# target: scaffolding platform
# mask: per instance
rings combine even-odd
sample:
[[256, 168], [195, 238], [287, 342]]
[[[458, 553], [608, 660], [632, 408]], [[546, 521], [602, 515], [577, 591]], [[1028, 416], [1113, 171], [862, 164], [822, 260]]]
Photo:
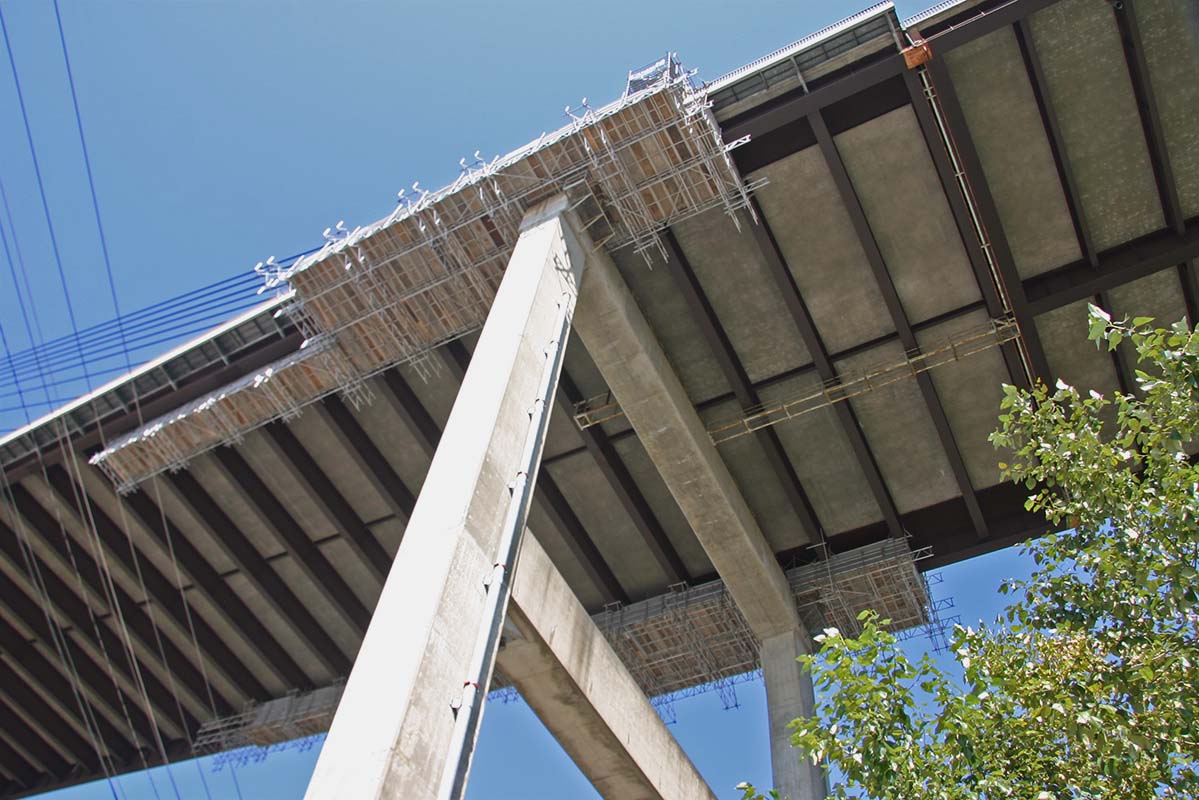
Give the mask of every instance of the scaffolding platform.
[[241, 713], [212, 721], [202, 726], [197, 733], [193, 744], [196, 754], [213, 754], [252, 748], [266, 748], [325, 733], [330, 727], [344, 688], [343, 681], [308, 692], [292, 694], [275, 700], [250, 705]]
[[[673, 717], [673, 701], [702, 692], [717, 691], [726, 707], [736, 705], [735, 685], [754, 678], [760, 669], [759, 644], [723, 584], [719, 579], [694, 587], [678, 584], [669, 593], [625, 606], [613, 605], [592, 618], [659, 713], [668, 721]], [[832, 626], [852, 637], [861, 631], [857, 614], [868, 608], [891, 620], [890, 629], [902, 635], [936, 623], [936, 605], [930, 599], [928, 586], [915, 564], [931, 554], [928, 548], [912, 551], [905, 540], [889, 539], [785, 571], [804, 627], [813, 636]], [[251, 706], [239, 714], [203, 725], [194, 744], [198, 753], [216, 753], [250, 747], [263, 748], [327, 730], [341, 694], [341, 683], [309, 693]], [[491, 700], [510, 701], [516, 694], [511, 684], [498, 669], [491, 684]]]
[[[594, 618], [647, 696], [657, 698], [699, 687], [724, 692], [733, 677], [759, 669], [759, 644], [720, 580], [693, 587], [678, 586], [668, 594], [602, 612]], [[906, 541], [890, 539], [790, 569], [785, 573], [794, 594], [801, 621], [812, 636], [831, 626], [850, 636], [860, 633], [859, 613], [870, 608], [891, 621], [891, 629], [897, 631], [923, 626], [932, 621], [928, 588], [915, 563], [931, 554], [927, 548], [912, 552]]]
[[365, 401], [364, 379], [401, 363], [426, 370], [432, 349], [482, 328], [516, 242], [523, 214], [543, 200], [564, 193], [595, 245], [609, 250], [630, 247], [650, 258], [652, 250], [666, 256], [658, 236], [669, 226], [710, 210], [721, 209], [737, 223], [737, 210], [753, 212], [747, 187], [732, 163], [728, 152], [742, 142], [724, 143], [705, 94], [672, 54], [630, 74], [623, 97], [605, 107], [568, 109], [572, 122], [505, 156], [462, 164], [460, 177], [447, 187], [428, 193], [414, 184], [412, 197], [402, 192], [396, 210], [376, 223], [353, 229], [326, 229], [326, 246], [287, 267], [259, 264], [267, 289], [288, 293], [284, 309], [312, 345], [249, 378], [218, 390], [181, 413], [161, 418], [116, 441], [92, 458], [126, 492], [154, 474], [183, 467], [188, 459], [220, 444], [233, 443], [251, 429], [298, 413], [302, 406], [339, 391], [358, 404]]

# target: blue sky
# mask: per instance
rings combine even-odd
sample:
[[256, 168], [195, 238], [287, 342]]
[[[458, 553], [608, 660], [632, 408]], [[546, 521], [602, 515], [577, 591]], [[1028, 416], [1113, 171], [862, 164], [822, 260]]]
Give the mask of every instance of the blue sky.
[[[540, 2], [401, 3], [378, 0], [59, 0], [120, 309], [128, 313], [244, 271], [269, 255], [286, 256], [318, 243], [321, 230], [342, 218], [352, 225], [372, 221], [392, 209], [396, 191], [418, 180], [429, 188], [452, 180], [462, 156], [502, 153], [562, 124], [564, 105], [611, 100], [622, 90], [625, 73], [673, 50], [708, 80], [866, 6], [805, 0], [761, 0], [745, 11], [726, 2], [650, 3], [615, 0], [599, 4]], [[56, 25], [50, 0], [1, 0], [77, 326], [103, 323], [114, 316]], [[37, 311], [36, 342], [72, 333], [6, 53], [0, 63], [0, 174], [13, 219], [0, 218], [13, 258], [18, 244], [30, 290], [26, 312]], [[477, 799], [595, 796], [585, 781], [522, 702], [488, 709], [470, 796]], [[714, 693], [679, 702], [673, 731], [722, 798], [741, 780], [770, 783], [762, 684], [739, 686], [740, 707], [725, 711]], [[185, 765], [119, 781], [119, 796], [133, 799], [163, 797], [238, 797], [230, 767]], [[1002, 577], [1024, 574], [1028, 565], [1009, 551], [951, 568], [942, 589], [968, 618], [991, 617], [997, 608], [994, 589]], [[289, 750], [236, 770], [241, 798], [300, 798], [317, 751]], [[0, 264], [0, 320], [14, 352], [30, 347], [7, 260]], [[26, 421], [11, 386], [0, 383], [1, 431]], [[78, 800], [113, 796], [109, 788], [92, 785], [51, 796]], [[56, 389], [66, 397], [88, 388], [83, 380]], [[922, 9], [922, 3], [900, 2], [901, 17]]]

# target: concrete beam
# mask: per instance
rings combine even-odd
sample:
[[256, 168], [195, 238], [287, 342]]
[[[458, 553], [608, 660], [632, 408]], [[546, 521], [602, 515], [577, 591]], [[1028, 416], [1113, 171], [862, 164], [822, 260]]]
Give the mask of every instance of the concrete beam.
[[706, 552], [755, 634], [762, 639], [800, 627], [793, 595], [771, 549], [647, 321], [609, 255], [602, 251], [590, 254], [580, 303], [575, 316], [575, 328]]
[[520, 634], [507, 638], [496, 663], [517, 688], [526, 701], [602, 796], [614, 800], [715, 798], [712, 792], [647, 700], [621, 660], [603, 636], [534, 537], [526, 536], [514, 582], [509, 620]]
[[[785, 723], [811, 709], [811, 678], [801, 673], [795, 660], [806, 642], [791, 589], [771, 549], [654, 334], [610, 256], [600, 250], [590, 255], [574, 326], [595, 363], [755, 635], [763, 642], [762, 661], [772, 719], [772, 738], [787, 745], [772, 748], [775, 785], [793, 800], [814, 800], [825, 795], [776, 729], [785, 730]], [[777, 645], [778, 641], [790, 643], [789, 659]], [[809, 698], [806, 706], [794, 698]]]
[[[759, 406], [761, 402], [731, 342], [674, 234], [668, 229], [662, 235], [667, 254], [667, 267], [721, 370], [743, 411]], [[825, 539], [824, 530], [776, 430], [764, 427], [756, 432], [755, 436], [772, 470], [777, 476], [783, 492], [811, 542], [820, 543]]]
[[[629, 597], [600, 553], [594, 542], [546, 470], [542, 469], [539, 473], [535, 499], [561, 534], [563, 539], [603, 597], [605, 602], [629, 602]], [[397, 371], [393, 370], [385, 374], [384, 378], [392, 393], [396, 408], [420, 444], [430, 456], [434, 454], [441, 436], [441, 430]], [[457, 379], [462, 380], [471, 358], [461, 341], [453, 341], [440, 349], [446, 364]], [[570, 383], [564, 368], [559, 378], [563, 389]]]
[[[171, 637], [162, 635], [155, 620], [119, 583], [107, 581], [105, 567], [85, 548], [65, 537], [57, 517], [42, 506], [38, 499], [23, 485], [11, 486], [9, 495], [15, 509], [39, 533], [38, 539], [46, 545], [46, 552], [65, 567], [69, 565], [81, 578], [79, 601], [87, 605], [87, 591], [107, 605], [114, 603], [122, 615], [121, 626], [131, 635], [128, 641], [137, 645], [135, 652], [144, 663], [153, 664], [165, 675], [172, 675], [172, 697], [180, 710], [185, 712], [184, 722], [187, 729], [194, 730], [197, 726], [193, 713], [206, 713], [212, 709], [218, 715], [233, 714], [237, 704], [209, 682], [206, 676]], [[84, 630], [91, 630], [90, 609], [84, 618], [90, 620], [80, 627]], [[176, 697], [174, 687], [182, 690]], [[126, 652], [123, 647], [114, 652]]]

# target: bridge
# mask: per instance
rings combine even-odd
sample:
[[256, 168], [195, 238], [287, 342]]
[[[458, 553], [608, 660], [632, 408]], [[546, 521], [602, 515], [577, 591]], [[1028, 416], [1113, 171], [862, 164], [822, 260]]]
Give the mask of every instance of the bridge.
[[653, 708], [685, 692], [726, 689], [759, 669], [767, 687], [776, 785], [796, 798], [814, 796], [820, 780], [788, 752], [785, 722], [811, 708], [811, 686], [793, 662], [825, 624], [852, 630], [857, 609], [882, 607], [902, 628], [928, 624], [932, 610], [922, 572], [1044, 533], [1021, 488], [1002, 482], [990, 442], [1002, 385], [1044, 381], [1131, 392], [1134, 364], [1085, 341], [1086, 306], [1195, 324], [1199, 305], [1199, 7], [1188, 0], [960, 0], [903, 20], [884, 2], [702, 86], [672, 54], [630, 75], [624, 95], [604, 108], [572, 108], [570, 124], [504, 157], [467, 165], [451, 187], [407, 198], [383, 221], [327, 233], [325, 247], [292, 263], [260, 265], [273, 299], [0, 440], [0, 796], [13, 797], [180, 758], [331, 730], [309, 796], [432, 796], [464, 781], [484, 691], [520, 693], [604, 797], [711, 797]]

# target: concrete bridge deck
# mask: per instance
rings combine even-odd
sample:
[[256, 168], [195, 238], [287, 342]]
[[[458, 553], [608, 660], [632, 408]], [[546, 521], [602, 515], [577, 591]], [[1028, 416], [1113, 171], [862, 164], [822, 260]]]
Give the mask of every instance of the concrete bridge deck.
[[[1196, 321], [1199, 306], [1199, 7], [1188, 0], [982, 0], [964, 0], [901, 23], [888, 3], [715, 83], [707, 93], [726, 142], [751, 137], [731, 154], [742, 179], [764, 179], [740, 225], [717, 209], [667, 229], [652, 269], [629, 249], [613, 253], [613, 281], [625, 285], [680, 388], [670, 407], [708, 427], [959, 340], [990, 320], [1012, 317], [1022, 336], [716, 446], [720, 467], [777, 564], [784, 569], [894, 538], [932, 551], [921, 567], [949, 563], [1039, 534], [1045, 523], [1023, 511], [1024, 491], [1001, 482], [990, 443], [1002, 383], [1060, 379], [1103, 392], [1130, 388], [1133, 363], [1091, 347], [1082, 334], [1088, 301], [1122, 314]], [[6, 481], [0, 523], [0, 796], [12, 797], [98, 776], [99, 766], [73, 687], [82, 689], [114, 764], [134, 770], [138, 748], [159, 734], [176, 757], [204, 723], [259, 702], [328, 685], [348, 676], [471, 356], [473, 336], [440, 348], [431, 378], [401, 365], [368, 380], [373, 402], [359, 408], [333, 395], [289, 423], [270, 423], [123, 498], [86, 457], [136, 426], [135, 393], [145, 419], [165, 414], [298, 349], [303, 336], [274, 306], [252, 313], [0, 442]], [[650, 441], [634, 395], [658, 386], [613, 385], [609, 354], [594, 325], [570, 341], [529, 525], [550, 562], [589, 614], [669, 596], [678, 583], [694, 587], [727, 576], [671, 478], [675, 442]], [[576, 403], [613, 391], [621, 413], [582, 430], [573, 418]], [[912, 70], [901, 51], [920, 38], [930, 42], [931, 60]], [[64, 635], [57, 647], [42, 607], [55, 613]], [[751, 627], [771, 611], [741, 610]], [[956, 181], [959, 170], [969, 179], [969, 202]], [[121, 707], [153, 709], [125, 720]]]

